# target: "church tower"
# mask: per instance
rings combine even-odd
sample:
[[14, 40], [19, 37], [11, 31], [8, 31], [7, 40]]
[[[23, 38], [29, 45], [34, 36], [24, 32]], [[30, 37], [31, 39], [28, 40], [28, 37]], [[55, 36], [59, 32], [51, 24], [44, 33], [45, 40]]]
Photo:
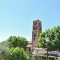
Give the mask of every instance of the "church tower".
[[42, 31], [42, 22], [38, 19], [36, 20], [34, 20], [33, 23], [32, 36], [32, 48], [37, 48], [38, 46], [38, 40], [39, 36]]

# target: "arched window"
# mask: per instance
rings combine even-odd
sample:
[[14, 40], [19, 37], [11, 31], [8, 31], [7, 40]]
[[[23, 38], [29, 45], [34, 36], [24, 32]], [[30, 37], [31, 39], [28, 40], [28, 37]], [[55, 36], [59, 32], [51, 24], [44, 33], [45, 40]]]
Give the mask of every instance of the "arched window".
[[37, 25], [37, 23], [34, 24]]
[[37, 27], [34, 29], [37, 30]]
[[33, 30], [37, 30], [37, 27], [33, 27]]
[[34, 37], [36, 37], [36, 34], [34, 34]]
[[36, 37], [36, 34], [34, 34], [34, 38], [33, 38], [35, 42]]

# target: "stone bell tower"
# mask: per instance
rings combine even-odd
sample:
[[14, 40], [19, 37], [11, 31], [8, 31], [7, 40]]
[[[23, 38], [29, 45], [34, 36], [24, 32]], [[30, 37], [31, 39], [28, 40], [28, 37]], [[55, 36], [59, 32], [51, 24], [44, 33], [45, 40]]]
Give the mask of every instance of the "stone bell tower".
[[33, 21], [33, 25], [32, 36], [32, 48], [37, 48], [38, 46], [38, 40], [39, 36], [42, 31], [42, 22], [38, 19]]

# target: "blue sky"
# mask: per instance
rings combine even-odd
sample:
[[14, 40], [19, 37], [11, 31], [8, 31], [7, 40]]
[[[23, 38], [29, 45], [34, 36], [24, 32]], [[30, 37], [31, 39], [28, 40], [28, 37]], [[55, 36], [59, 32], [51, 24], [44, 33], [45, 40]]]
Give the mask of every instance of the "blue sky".
[[42, 22], [42, 27], [43, 31], [44, 31], [49, 28], [50, 29], [54, 27], [55, 26], [56, 26], [60, 25], [60, 0], [0, 0], [0, 42], [7, 39], [8, 37], [12, 35], [25, 37], [27, 40], [31, 40], [32, 38], [32, 26], [33, 20], [37, 19], [37, 18], [41, 20]]

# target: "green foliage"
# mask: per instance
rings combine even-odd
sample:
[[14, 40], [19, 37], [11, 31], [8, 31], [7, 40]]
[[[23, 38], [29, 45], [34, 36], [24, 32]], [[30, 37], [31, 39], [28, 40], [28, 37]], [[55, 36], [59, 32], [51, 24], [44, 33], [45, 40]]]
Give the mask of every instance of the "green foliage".
[[7, 39], [8, 40], [1, 43], [0, 44], [0, 60], [2, 59], [7, 60], [30, 60], [30, 56], [25, 53], [24, 49], [25, 49], [28, 42], [27, 42], [26, 38], [21, 37], [17, 36], [19, 37], [13, 36], [11, 36]]
[[28, 41], [27, 42], [26, 38], [20, 37], [18, 35], [18, 46], [21, 47], [26, 48]]
[[39, 46], [43, 48], [46, 48], [46, 44], [45, 37], [47, 34], [50, 38], [50, 41], [48, 45], [49, 46], [48, 49], [51, 50], [57, 50], [57, 48], [60, 52], [60, 26], [56, 26], [58, 27], [55, 27], [52, 29], [51, 30], [49, 29], [42, 33], [39, 38]]
[[30, 60], [30, 58], [25, 52], [23, 48], [18, 48], [20, 47], [13, 48], [13, 46], [10, 50], [10, 55], [8, 59], [11, 60]]
[[37, 54], [34, 55], [35, 60], [40, 60], [40, 56]]
[[0, 60], [4, 59], [10, 54], [8, 45], [6, 41], [4, 41], [0, 43]]
[[25, 49], [27, 45], [28, 42], [27, 42], [26, 38], [21, 37], [17, 36], [19, 37], [14, 36], [10, 36], [7, 40], [9, 44], [10, 49], [12, 47], [20, 47], [21, 49], [21, 47]]

